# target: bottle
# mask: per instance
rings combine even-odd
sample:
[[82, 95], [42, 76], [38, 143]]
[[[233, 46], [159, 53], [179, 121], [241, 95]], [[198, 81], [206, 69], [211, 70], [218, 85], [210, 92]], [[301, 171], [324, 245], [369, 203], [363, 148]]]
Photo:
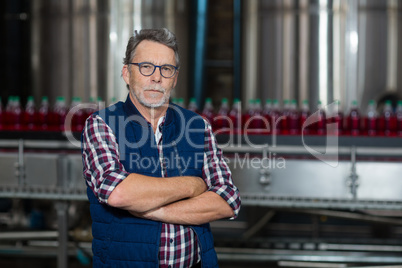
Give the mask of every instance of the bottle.
[[3, 106], [1, 96], [0, 99], [0, 131], [4, 129], [4, 124], [5, 112]]
[[15, 119], [14, 123], [15, 127], [17, 130], [21, 130], [22, 128], [22, 121], [23, 111], [21, 105], [20, 98], [19, 96], [15, 96], [15, 102], [14, 100], [15, 105], [14, 110]]
[[294, 99], [290, 101], [289, 110], [287, 119], [288, 133], [291, 135], [296, 135], [300, 134], [300, 113], [297, 108], [297, 101]]
[[177, 101], [177, 105], [183, 108], [185, 108], [184, 102], [184, 98], [178, 98]]
[[71, 128], [72, 131], [75, 132], [82, 132], [83, 128], [84, 128], [85, 120], [86, 120], [84, 112], [82, 108], [80, 108], [80, 106], [82, 103], [81, 98], [79, 97], [73, 97], [72, 100], [70, 111], [73, 109], [75, 109], [73, 111], [71, 123], [72, 123]]
[[261, 100], [257, 98], [257, 99], [254, 100], [254, 113], [252, 123], [252, 127], [253, 129], [257, 129], [261, 132], [264, 128], [264, 119], [262, 115], [262, 109]]
[[315, 133], [319, 135], [325, 135], [326, 133], [326, 113], [322, 105], [322, 101], [318, 101], [317, 104], [316, 120], [315, 127]]
[[21, 126], [22, 116], [22, 111], [20, 103], [20, 99], [19, 96], [10, 96], [8, 99], [7, 108], [6, 106], [7, 122], [7, 128], [10, 130], [21, 130], [22, 124]]
[[330, 122], [334, 124], [335, 124], [334, 129], [331, 130], [332, 133], [330, 134], [338, 135], [342, 135], [344, 131], [344, 116], [342, 110], [340, 106], [340, 102], [339, 100], [335, 100], [333, 105], [332, 108], [333, 108], [332, 113], [330, 118], [331, 118]]
[[4, 128], [8, 130], [12, 130], [13, 128], [12, 124], [13, 118], [13, 114], [12, 112], [14, 104], [14, 96], [9, 96], [7, 100], [7, 103], [5, 108], [4, 117]]
[[282, 114], [280, 109], [280, 105], [278, 100], [276, 99], [274, 99], [272, 104], [272, 108], [270, 114], [269, 113], [270, 121], [270, 128], [271, 128], [270, 132], [273, 134], [280, 134], [282, 131], [281, 126], [281, 122], [280, 122]]
[[376, 109], [376, 104], [374, 100], [370, 100], [368, 104], [368, 106], [365, 118], [364, 119], [364, 127], [366, 134], [370, 136], [374, 136], [377, 135], [377, 123], [378, 117]]
[[192, 97], [189, 102], [188, 107], [189, 110], [199, 114], [199, 112], [197, 104], [196, 98]]
[[310, 116], [311, 115], [309, 105], [309, 101], [307, 100], [303, 100], [300, 115], [300, 125], [302, 134], [307, 135], [311, 134], [311, 125], [305, 126], [304, 125], [306, 121]]
[[402, 102], [400, 99], [397, 103], [396, 113], [397, 125], [397, 134], [400, 138], [402, 135]]
[[231, 109], [229, 112], [229, 116], [231, 124], [232, 122], [233, 129], [236, 134], [240, 134], [242, 124], [241, 123], [242, 114], [241, 113], [241, 101], [237, 98], [236, 97], [233, 101], [233, 104]]
[[115, 97], [111, 97], [110, 99], [109, 106], [113, 105], [117, 102], [117, 98]]
[[229, 107], [227, 98], [223, 98], [221, 102], [221, 105], [216, 116], [215, 115], [214, 121], [215, 129], [220, 130], [226, 129], [226, 131], [229, 127]]
[[49, 108], [49, 104], [48, 97], [44, 96], [43, 95], [41, 102], [38, 112], [38, 124], [37, 128], [40, 130], [47, 130], [49, 129], [50, 121], [50, 117], [49, 112], [50, 114]]
[[253, 129], [253, 123], [255, 110], [254, 105], [254, 99], [249, 99], [248, 101], [248, 105], [247, 109], [243, 115], [242, 114], [243, 129], [244, 131], [248, 131], [251, 129]]
[[262, 115], [264, 119], [266, 125], [265, 128], [266, 129], [268, 134], [270, 134], [272, 131], [272, 127], [270, 114], [272, 110], [272, 100], [270, 99], [266, 99], [263, 110], [262, 111]]
[[33, 96], [29, 96], [27, 99], [27, 101], [23, 115], [23, 121], [24, 129], [33, 130], [36, 124], [36, 119], [37, 115]]
[[215, 115], [214, 112], [214, 108], [212, 103], [212, 99], [210, 98], [206, 98], [205, 101], [204, 107], [201, 114], [203, 118], [209, 122], [211, 124], [212, 128], [214, 128], [213, 121]]
[[90, 115], [98, 110], [98, 103], [102, 102], [100, 98], [97, 102], [94, 96], [89, 98], [89, 103], [91, 107], [86, 108], [84, 111], [84, 116], [86, 120]]
[[103, 101], [101, 97], [98, 96], [97, 98], [96, 107], [96, 111], [98, 111], [104, 109], [106, 104], [106, 101]]
[[356, 136], [360, 134], [360, 123], [361, 125], [360, 118], [360, 114], [357, 101], [355, 100], [353, 100], [351, 104], [350, 113], [349, 111], [348, 120], [348, 130], [349, 130], [351, 135], [354, 136]]
[[280, 121], [281, 127], [281, 134], [289, 134], [289, 127], [288, 122], [289, 124], [290, 105], [290, 101], [287, 99], [286, 98], [283, 102], [282, 116]]
[[68, 108], [64, 97], [62, 96], [58, 96], [55, 103], [52, 114], [53, 118], [52, 123], [53, 126], [56, 131], [65, 131], [64, 126], [66, 118], [68, 112]]
[[380, 122], [380, 127], [379, 125], [381, 132], [385, 134], [383, 135], [389, 136], [396, 135], [397, 121], [395, 113], [393, 111], [392, 104], [390, 100], [386, 100], [383, 110], [383, 111]]

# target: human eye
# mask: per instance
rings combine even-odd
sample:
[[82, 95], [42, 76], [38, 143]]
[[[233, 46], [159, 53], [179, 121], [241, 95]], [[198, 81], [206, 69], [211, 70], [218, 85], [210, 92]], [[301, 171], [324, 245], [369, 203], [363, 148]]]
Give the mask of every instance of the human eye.
[[141, 68], [145, 70], [149, 69], [153, 69], [155, 67], [150, 63], [141, 63]]
[[172, 67], [174, 66], [168, 65], [164, 65], [163, 64], [162, 69], [167, 72], [172, 72], [174, 68]]

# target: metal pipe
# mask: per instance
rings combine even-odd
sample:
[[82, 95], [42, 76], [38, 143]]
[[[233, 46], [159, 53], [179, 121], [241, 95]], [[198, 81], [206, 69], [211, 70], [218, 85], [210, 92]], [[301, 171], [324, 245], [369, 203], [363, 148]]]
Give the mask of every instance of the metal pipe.
[[192, 75], [193, 79], [190, 80], [192, 84], [190, 88], [194, 89], [193, 90], [193, 96], [196, 98], [198, 107], [202, 107], [200, 102], [203, 98], [204, 79], [205, 67], [205, 55], [207, 24], [207, 20], [208, 0], [197, 0], [194, 5], [195, 11], [195, 19], [193, 28], [194, 36], [192, 37], [194, 40], [193, 63], [193, 71]]
[[57, 238], [58, 234], [58, 231], [35, 231], [33, 232], [1, 232], [0, 235], [0, 240], [19, 240], [30, 239]]
[[393, 218], [387, 218], [369, 215], [360, 214], [356, 213], [348, 212], [337, 211], [325, 210], [302, 210], [290, 209], [286, 211], [288, 211], [307, 214], [325, 216], [333, 217], [338, 218], [349, 219], [365, 221], [370, 222], [387, 224], [394, 225], [402, 226], [402, 220]]
[[241, 32], [241, 10], [242, 0], [233, 0], [233, 10], [234, 16], [233, 25], [234, 23], [233, 30], [233, 88], [234, 86], [233, 93], [233, 97], [240, 99], [241, 97], [241, 85], [242, 63], [241, 56], [242, 48], [241, 44], [242, 40]]
[[242, 93], [243, 102], [245, 100], [253, 99], [257, 97], [258, 64], [255, 64], [259, 61], [258, 48], [258, 43], [260, 38], [259, 33], [259, 17], [258, 13], [259, 1], [257, 0], [248, 0], [244, 2], [244, 19], [243, 23], [244, 27], [244, 33], [243, 35], [244, 39], [243, 60], [245, 67], [242, 71], [244, 76], [242, 80], [243, 84]]

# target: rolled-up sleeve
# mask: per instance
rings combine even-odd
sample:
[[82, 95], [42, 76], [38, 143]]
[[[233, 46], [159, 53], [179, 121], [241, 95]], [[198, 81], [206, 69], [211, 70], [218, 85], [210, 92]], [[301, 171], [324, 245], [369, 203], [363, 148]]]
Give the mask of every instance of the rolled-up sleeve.
[[210, 191], [214, 192], [223, 198], [230, 206], [234, 212], [234, 216], [230, 219], [235, 219], [238, 215], [241, 205], [241, 200], [238, 188], [234, 185], [231, 172], [228, 166], [223, 157], [222, 150], [218, 146], [216, 139], [212, 131], [211, 125], [205, 121], [205, 140], [204, 155], [203, 178], [206, 182], [208, 186]]
[[87, 184], [101, 203], [106, 203], [111, 193], [117, 185], [129, 175], [124, 168], [120, 161], [118, 145], [116, 141], [116, 138], [112, 130], [103, 120], [99, 115], [91, 115], [86, 121], [85, 127], [82, 136], [82, 150], [83, 174]]

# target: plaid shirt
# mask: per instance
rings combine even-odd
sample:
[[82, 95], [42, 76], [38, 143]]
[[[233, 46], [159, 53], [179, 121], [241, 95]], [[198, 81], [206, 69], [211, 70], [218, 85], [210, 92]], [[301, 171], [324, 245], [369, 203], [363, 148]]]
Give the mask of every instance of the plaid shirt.
[[[83, 134], [83, 151], [84, 175], [87, 184], [93, 191], [95, 195], [101, 203], [107, 204], [108, 197], [117, 185], [129, 175], [119, 160], [119, 154], [118, 145], [114, 133], [101, 117], [97, 116], [92, 116], [87, 119], [85, 128]], [[204, 163], [202, 175], [210, 191], [214, 192], [222, 197], [230, 206], [233, 210], [235, 215], [232, 219], [236, 218], [239, 212], [241, 203], [238, 190], [233, 183], [230, 170], [223, 158], [222, 151], [218, 147], [210, 125], [206, 121], [205, 128]], [[193, 230], [187, 226], [163, 223], [162, 227], [159, 254], [159, 261], [160, 267], [190, 267], [200, 261], [200, 252], [196, 236]], [[163, 120], [159, 120], [158, 126], [155, 136], [159, 151], [160, 159], [163, 159], [162, 150], [162, 134]], [[163, 161], [161, 161], [162, 169], [162, 176], [167, 175], [164, 171]]]

